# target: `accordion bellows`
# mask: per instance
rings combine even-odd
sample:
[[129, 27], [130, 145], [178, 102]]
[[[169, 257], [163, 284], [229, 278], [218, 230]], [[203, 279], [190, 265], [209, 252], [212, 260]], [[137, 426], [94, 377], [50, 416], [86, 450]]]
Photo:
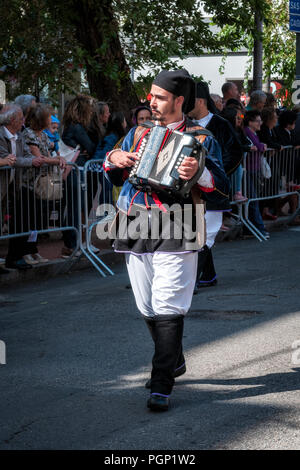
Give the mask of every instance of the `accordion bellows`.
[[[175, 197], [185, 198], [189, 195], [191, 189], [200, 177], [204, 169], [206, 150], [198, 140], [190, 134], [168, 129], [168, 128], [160, 126], [153, 126], [143, 138], [138, 149], [138, 159], [131, 171], [129, 177], [129, 182], [139, 189], [149, 192], [155, 191], [166, 193]], [[195, 158], [199, 161], [199, 169], [196, 175], [189, 181], [182, 180], [179, 175], [178, 169], [184, 158], [191, 156]]]

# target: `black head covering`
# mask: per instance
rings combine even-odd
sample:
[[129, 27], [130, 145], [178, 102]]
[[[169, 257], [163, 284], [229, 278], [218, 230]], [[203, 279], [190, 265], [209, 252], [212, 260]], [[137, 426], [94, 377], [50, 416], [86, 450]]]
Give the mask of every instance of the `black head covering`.
[[163, 70], [165, 71], [160, 72], [154, 80], [153, 84], [177, 96], [184, 96], [184, 101], [182, 109], [183, 113], [187, 114], [189, 112], [194, 109], [195, 103], [195, 82], [189, 74], [184, 68], [180, 70], [170, 71]]
[[202, 81], [200, 81], [196, 83], [196, 98], [199, 98], [206, 99], [208, 111], [209, 111], [214, 114], [218, 114], [218, 111], [210, 95], [209, 90], [208, 84]]

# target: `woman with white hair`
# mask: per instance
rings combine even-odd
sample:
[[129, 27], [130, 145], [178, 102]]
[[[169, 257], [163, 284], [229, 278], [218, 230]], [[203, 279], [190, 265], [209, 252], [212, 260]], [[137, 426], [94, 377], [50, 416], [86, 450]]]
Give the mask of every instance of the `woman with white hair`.
[[[15, 100], [15, 104], [16, 104], [21, 107], [24, 117], [25, 121], [26, 127], [28, 123], [26, 123], [27, 118], [31, 109], [36, 106], [37, 102], [36, 99], [37, 98], [32, 95], [27, 94], [25, 95], [19, 95]], [[24, 130], [25, 126], [24, 126], [22, 130]]]

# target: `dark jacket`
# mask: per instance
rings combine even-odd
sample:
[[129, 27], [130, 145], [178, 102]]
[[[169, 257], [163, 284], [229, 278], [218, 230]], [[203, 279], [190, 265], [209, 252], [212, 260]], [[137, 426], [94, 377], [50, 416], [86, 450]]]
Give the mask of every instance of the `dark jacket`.
[[223, 164], [226, 174], [229, 175], [233, 173], [242, 161], [243, 155], [243, 150], [239, 139], [237, 134], [230, 123], [226, 120], [220, 116], [214, 114], [206, 128], [213, 133], [215, 139], [217, 140], [221, 147], [222, 152]]
[[274, 133], [278, 142], [283, 146], [295, 146], [296, 144], [296, 142], [292, 133], [293, 132], [289, 132], [285, 129], [279, 125], [277, 125], [274, 129]]
[[267, 144], [268, 148], [276, 149], [280, 149], [282, 145], [278, 142], [277, 137], [273, 129], [271, 130], [264, 124], [262, 124], [260, 131], [257, 132], [258, 137], [261, 142]]
[[80, 124], [71, 124], [65, 128], [62, 135], [62, 139], [65, 144], [75, 149], [77, 145], [80, 145], [80, 149], [81, 153], [86, 151], [88, 155], [86, 156], [80, 155], [76, 163], [80, 164], [84, 164], [84, 160], [87, 160], [92, 157], [95, 151], [96, 147], [95, 143], [93, 143], [84, 127]]

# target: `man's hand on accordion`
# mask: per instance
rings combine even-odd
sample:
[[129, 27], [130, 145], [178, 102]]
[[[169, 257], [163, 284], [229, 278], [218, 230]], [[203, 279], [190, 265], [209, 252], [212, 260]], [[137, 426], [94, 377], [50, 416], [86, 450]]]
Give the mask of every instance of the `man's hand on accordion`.
[[185, 180], [189, 180], [193, 178], [193, 177], [197, 172], [199, 167], [198, 160], [192, 157], [185, 157], [182, 163], [178, 169], [178, 173], [179, 173], [181, 179]]
[[120, 150], [113, 150], [109, 155], [109, 162], [114, 165], [118, 168], [121, 168], [132, 167], [135, 163], [138, 158], [138, 154], [136, 153], [132, 153]]

